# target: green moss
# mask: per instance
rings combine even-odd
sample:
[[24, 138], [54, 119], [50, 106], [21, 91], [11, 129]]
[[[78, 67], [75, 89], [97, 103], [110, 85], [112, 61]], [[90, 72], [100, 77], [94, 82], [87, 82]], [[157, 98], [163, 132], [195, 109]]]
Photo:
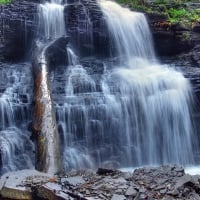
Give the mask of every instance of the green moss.
[[4, 4], [9, 3], [12, 1], [10, 0], [0, 0], [0, 4]]
[[[128, 5], [131, 9], [152, 14], [152, 13], [156, 15], [158, 13], [166, 16], [167, 17], [167, 21], [173, 24], [176, 23], [180, 22], [180, 21], [185, 23], [200, 22], [200, 9], [198, 8], [192, 8], [192, 9], [185, 3], [191, 3], [191, 1], [185, 0], [174, 0], [173, 2], [168, 0], [156, 0], [154, 4], [149, 4], [144, 0], [115, 0], [119, 3], [124, 5]], [[195, 2], [200, 2], [200, 0], [195, 0], [197, 1], [192, 1]]]

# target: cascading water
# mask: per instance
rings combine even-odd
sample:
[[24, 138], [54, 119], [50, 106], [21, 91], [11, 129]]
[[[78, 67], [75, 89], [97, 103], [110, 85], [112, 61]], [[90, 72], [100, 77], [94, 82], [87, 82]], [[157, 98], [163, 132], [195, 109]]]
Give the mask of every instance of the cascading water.
[[63, 157], [65, 168], [69, 169], [72, 168], [78, 169], [86, 167], [103, 166], [110, 166], [119, 167], [149, 165], [173, 163], [181, 164], [185, 165], [194, 163], [192, 136], [193, 132], [190, 114], [192, 101], [191, 91], [189, 82], [184, 78], [182, 74], [166, 66], [158, 64], [155, 57], [150, 32], [144, 14], [132, 12], [111, 1], [100, 0], [99, 3], [103, 13], [110, 32], [112, 51], [119, 59], [117, 64], [105, 61], [102, 74], [96, 74], [95, 69], [90, 69], [79, 64], [71, 49], [68, 49], [69, 57], [73, 61], [65, 72], [66, 79], [65, 80], [66, 84], [64, 104], [57, 101], [57, 117], [63, 141]]
[[[186, 165], [194, 163], [194, 141], [190, 138], [195, 138], [193, 134], [190, 112], [192, 102], [190, 85], [180, 72], [163, 65], [158, 64], [155, 57], [149, 27], [143, 14], [132, 12], [110, 1], [99, 0], [99, 4], [110, 32], [111, 48], [111, 54], [119, 59], [100, 60], [80, 59], [71, 48], [67, 47], [69, 66], [60, 67], [52, 72], [52, 81], [53, 95], [61, 141], [61, 145], [64, 168], [68, 170], [73, 169], [91, 168], [100, 166], [113, 167], [122, 167], [174, 163]], [[7, 74], [10, 78], [5, 90], [0, 90], [0, 163], [2, 167], [1, 172], [33, 167], [33, 145], [29, 138], [28, 126], [31, 120], [30, 114], [32, 97], [30, 93], [32, 86], [31, 81], [27, 78], [31, 77], [30, 67], [19, 66], [21, 70], [8, 70]], [[64, 7], [61, 0], [51, 0], [50, 3], [40, 4], [39, 9], [39, 38], [47, 44], [65, 34]], [[92, 25], [88, 18], [89, 27], [83, 26], [90, 31], [84, 31], [90, 35], [90, 43], [93, 43]], [[0, 82], [4, 79], [2, 75]], [[46, 75], [46, 68], [44, 74]]]
[[65, 31], [64, 12], [64, 6], [60, 4], [63, 2], [60, 0], [51, 0], [51, 2], [50, 3], [46, 2], [45, 4], [40, 4], [39, 7], [39, 36], [45, 40], [52, 40], [60, 37], [65, 35]]
[[128, 8], [123, 8], [119, 5], [111, 1], [100, 1], [100, 6], [105, 17], [105, 19], [109, 29], [111, 38], [113, 40], [111, 47], [115, 47], [117, 52], [117, 56], [120, 56], [124, 60], [125, 58], [125, 63], [132, 65], [136, 57], [144, 59], [155, 59], [154, 51], [153, 48], [153, 44], [150, 31], [145, 17], [142, 13], [132, 12]]
[[33, 144], [30, 139], [31, 134], [28, 130], [28, 125], [31, 121], [31, 115], [30, 117], [32, 97], [31, 88], [32, 83], [30, 77], [30, 64], [19, 64], [13, 65], [3, 64], [2, 68], [0, 68], [1, 86], [4, 86], [4, 89], [0, 93], [0, 167], [0, 174], [9, 171], [17, 170], [27, 168], [33, 168], [33, 162], [34, 158], [33, 154], [34, 148]]
[[111, 33], [119, 56], [124, 55], [125, 58], [124, 63], [125, 67], [121, 66], [112, 71], [112, 75], [117, 77], [120, 83], [119, 88], [120, 101], [116, 100], [121, 107], [122, 119], [125, 125], [123, 129], [124, 135], [127, 141], [128, 152], [132, 152], [132, 156], [131, 160], [140, 165], [145, 164], [154, 164], [171, 163], [188, 164], [193, 162], [193, 157], [191, 136], [193, 132], [190, 115], [191, 101], [191, 91], [189, 83], [182, 74], [171, 69], [168, 69], [167, 66], [160, 66], [150, 60], [155, 60], [151, 36], [148, 26], [143, 14], [132, 12], [125, 8], [122, 8], [114, 2], [101, 0], [100, 5]]

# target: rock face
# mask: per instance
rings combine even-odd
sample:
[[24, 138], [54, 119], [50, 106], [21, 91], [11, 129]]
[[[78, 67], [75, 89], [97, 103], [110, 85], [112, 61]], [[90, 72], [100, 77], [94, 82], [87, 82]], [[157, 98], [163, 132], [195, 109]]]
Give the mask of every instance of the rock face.
[[[81, 56], [89, 56], [93, 54], [100, 56], [108, 56], [110, 52], [109, 39], [109, 35], [107, 27], [101, 11], [96, 0], [86, 1], [88, 0], [68, 0], [70, 1], [62, 1], [67, 3], [65, 7], [65, 17], [67, 33], [70, 35], [70, 45], [76, 47], [73, 49], [80, 49], [75, 53]], [[11, 4], [5, 5], [0, 7], [0, 34], [1, 32], [0, 41], [0, 61], [5, 60], [13, 61], [22, 59], [30, 52], [31, 44], [35, 35], [37, 34], [37, 4], [41, 2], [39, 0], [25, 1], [16, 0]], [[190, 27], [180, 23], [172, 26], [166, 20], [166, 16], [159, 14], [147, 14], [152, 31], [156, 51], [159, 56], [173, 56], [193, 48], [196, 44], [200, 43], [200, 27], [199, 23], [192, 23]]]
[[36, 34], [37, 28], [36, 18], [37, 16], [37, 4], [31, 1], [25, 1], [17, 0], [10, 4], [4, 5], [0, 5], [0, 61], [6, 60], [10, 61], [14, 61], [24, 59], [24, 58], [30, 51], [32, 45], [31, 44], [33, 40], [34, 35]]
[[[40, 2], [39, 0], [34, 0], [30, 1], [24, 0], [15, 0], [12, 4], [4, 5], [0, 7], [0, 53], [0, 61], [6, 60], [13, 61], [23, 59], [27, 56], [31, 49], [33, 40], [37, 33], [38, 20], [37, 19], [37, 7]], [[88, 56], [96, 54], [100, 56], [104, 56], [109, 54], [109, 40], [107, 28], [102, 16], [100, 9], [96, 0], [89, 1], [85, 0], [72, 0], [66, 1], [65, 12], [65, 16], [66, 26], [67, 32], [70, 37], [70, 41], [71, 45], [80, 50], [77, 54], [84, 56]]]
[[46, 56], [45, 54], [48, 64], [49, 68], [51, 69], [55, 67], [55, 66], [62, 65], [67, 65], [68, 63], [67, 51], [66, 46], [69, 40], [69, 37], [64, 36], [62, 37], [61, 37], [52, 43], [46, 50]]
[[75, 52], [81, 56], [88, 56], [96, 54], [100, 56], [109, 56], [109, 36], [107, 28], [101, 11], [96, 0], [86, 1], [88, 0], [70, 0], [65, 7], [65, 17], [67, 33], [69, 34], [72, 46], [75, 46], [75, 49], [79, 49], [79, 52]]
[[[148, 6], [152, 8], [152, 10], [156, 10], [160, 12], [155, 12], [154, 14], [150, 13], [147, 14], [147, 18], [149, 19], [149, 23], [151, 27], [152, 32], [154, 41], [155, 49], [158, 55], [163, 56], [172, 56], [191, 50], [195, 45], [200, 44], [200, 24], [197, 22], [186, 23], [182, 22], [181, 21], [175, 24], [171, 24], [168, 20], [166, 14], [165, 16], [162, 6], [163, 5], [159, 6], [153, 3], [148, 4], [150, 5]], [[196, 8], [200, 7], [200, 5], [198, 4], [194, 4], [194, 6], [191, 2], [190, 4], [183, 4], [182, 6], [187, 8], [191, 10], [193, 7]], [[171, 8], [176, 8], [176, 4], [170, 3], [172, 4], [166, 5], [166, 7]]]
[[[0, 180], [0, 183], [3, 183], [0, 188], [2, 197], [8, 198], [10, 194], [4, 192], [6, 188], [10, 188], [13, 184], [17, 194], [19, 194], [23, 187], [30, 197], [29, 199], [40, 200], [44, 199], [52, 200], [71, 200], [75, 199], [86, 200], [129, 200], [162, 200], [196, 200], [200, 199], [200, 186], [199, 184], [200, 176], [192, 176], [185, 173], [183, 167], [173, 166], [161, 166], [163, 167], [152, 168], [148, 167], [146, 168], [136, 169], [133, 173], [127, 172], [122, 172], [117, 170], [103, 169], [98, 170], [97, 175], [92, 171], [78, 171], [70, 172], [64, 175], [51, 177], [50, 175], [36, 172], [30, 172], [26, 174], [22, 172], [18, 172], [21, 176], [16, 182], [16, 174], [6, 174], [7, 180], [3, 176]], [[17, 196], [12, 196], [11, 199], [17, 199]], [[10, 180], [14, 180], [12, 184], [8, 181]]]
[[184, 53], [178, 56], [178, 59], [181, 60], [181, 61], [184, 66], [199, 67], [200, 67], [200, 44], [198, 45], [197, 45], [192, 49], [188, 52], [186, 53]]
[[178, 24], [172, 25], [163, 18], [162, 20], [159, 15], [157, 16], [158, 17], [149, 15], [150, 24], [152, 31], [154, 41], [155, 49], [158, 55], [161, 56], [172, 56], [191, 50], [195, 45], [199, 44], [200, 33], [199, 33], [195, 31], [196, 27], [186, 27], [185, 28], [183, 24]]

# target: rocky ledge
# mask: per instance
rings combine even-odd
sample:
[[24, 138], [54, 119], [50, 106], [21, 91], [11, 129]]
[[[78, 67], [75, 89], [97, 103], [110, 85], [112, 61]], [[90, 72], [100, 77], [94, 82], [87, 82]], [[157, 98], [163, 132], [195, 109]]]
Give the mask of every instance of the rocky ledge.
[[185, 21], [181, 19], [178, 21], [173, 23], [169, 21], [169, 17], [166, 13], [166, 9], [182, 9], [190, 11], [196, 9], [200, 10], [200, 4], [190, 3], [186, 3], [178, 4], [173, 1], [167, 4], [157, 4], [151, 0], [148, 6], [153, 12], [147, 12], [146, 15], [148, 19], [151, 28], [154, 41], [154, 45], [157, 53], [160, 56], [172, 56], [177, 55], [190, 50], [197, 45], [200, 44], [200, 23], [198, 20], [194, 21], [193, 20], [189, 21]]
[[189, 52], [183, 53], [182, 54], [178, 56], [178, 58], [183, 66], [199, 67], [200, 67], [200, 44], [196, 45], [193, 49], [192, 48]]
[[4, 174], [0, 180], [0, 189], [1, 199], [13, 199], [40, 200], [44, 199], [53, 200], [71, 200], [75, 199], [86, 200], [124, 200], [128, 199], [141, 200], [171, 200], [175, 199], [186, 200], [196, 200], [200, 199], [200, 175], [192, 176], [185, 173], [183, 168], [178, 166], [160, 166], [162, 167], [150, 168], [143, 168], [137, 169], [132, 173], [109, 169], [99, 169], [96, 173], [90, 170], [80, 171], [75, 171], [60, 175], [53, 176], [49, 174], [45, 174], [32, 170], [25, 170]]

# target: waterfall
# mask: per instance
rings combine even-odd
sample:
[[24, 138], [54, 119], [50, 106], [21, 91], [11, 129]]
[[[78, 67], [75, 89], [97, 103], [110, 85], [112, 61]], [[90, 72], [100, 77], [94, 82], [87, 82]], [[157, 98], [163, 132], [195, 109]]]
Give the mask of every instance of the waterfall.
[[33, 144], [30, 140], [30, 136], [31, 134], [28, 130], [28, 126], [31, 120], [31, 107], [30, 107], [32, 100], [31, 88], [30, 69], [30, 64], [23, 63], [21, 64], [5, 64], [1, 65], [0, 70], [0, 85], [6, 88], [0, 92], [0, 167], [0, 174], [10, 171], [22, 169], [27, 168], [33, 168], [34, 161], [33, 163], [34, 158], [33, 154], [34, 148]]
[[[38, 88], [48, 91], [48, 103], [53, 101], [56, 112], [56, 116], [60, 137], [63, 166], [65, 170], [102, 167], [134, 167], [146, 165], [175, 164], [185, 165], [194, 164], [195, 136], [191, 121], [192, 95], [189, 81], [178, 71], [166, 65], [161, 65], [156, 59], [151, 34], [144, 15], [122, 7], [112, 1], [99, 0], [98, 4], [103, 14], [104, 21], [108, 26], [111, 57], [99, 60], [95, 55], [89, 58], [78, 56], [79, 49], [72, 49], [76, 46], [83, 50], [89, 48], [93, 54], [96, 45], [102, 41], [94, 42], [98, 31], [94, 24], [98, 24], [98, 21], [93, 22], [91, 13], [80, 2], [67, 9], [74, 11], [74, 6], [81, 7], [82, 10], [77, 19], [73, 15], [70, 19], [73, 23], [72, 30], [66, 29], [81, 40], [75, 41], [71, 40], [67, 47], [68, 65], [57, 68], [51, 71], [51, 82], [47, 85], [48, 73], [45, 58], [45, 50], [57, 39], [66, 34], [64, 16], [63, 0], [52, 0], [39, 5], [38, 11], [39, 13], [38, 42], [43, 49], [39, 63], [42, 67], [41, 75], [42, 83]], [[34, 164], [33, 145], [30, 139], [29, 125], [32, 119], [31, 113], [32, 95], [31, 91], [33, 87], [31, 76], [30, 64], [19, 64], [14, 66], [7, 65], [0, 69], [5, 76], [0, 77], [0, 84], [6, 87], [0, 89], [0, 158], [1, 172], [26, 168], [32, 168]], [[49, 145], [49, 155], [53, 157], [53, 147]], [[81, 42], [88, 37], [89, 47]], [[86, 23], [82, 19], [82, 15], [86, 16]], [[48, 104], [53, 114], [52, 104]], [[51, 115], [46, 114], [45, 119]], [[57, 128], [56, 124], [50, 124]], [[92, 3], [91, 8], [95, 8]], [[81, 33], [76, 33], [77, 29]]]
[[151, 165], [175, 163], [185, 165], [194, 163], [194, 153], [192, 137], [193, 133], [191, 114], [192, 98], [190, 85], [187, 79], [179, 72], [166, 65], [160, 65], [156, 60], [150, 31], [146, 20], [143, 14], [131, 11], [127, 8], [123, 8], [114, 2], [101, 0], [99, 4], [110, 32], [111, 46], [111, 51], [119, 58], [118, 63], [105, 61], [102, 67], [102, 74], [97, 74], [95, 64], [86, 64], [86, 67], [77, 61], [77, 57], [71, 49], [68, 49], [68, 56], [71, 60], [70, 65], [64, 72], [66, 86], [65, 90], [64, 103], [57, 103], [56, 105], [58, 122], [62, 140], [64, 165], [65, 169], [76, 169], [101, 166], [112, 167], [119, 167]]
[[[193, 162], [192, 142], [191, 137], [193, 132], [190, 114], [192, 101], [190, 84], [181, 73], [167, 67], [158, 64], [155, 59], [151, 35], [145, 18], [143, 14], [131, 11], [127, 8], [123, 8], [114, 2], [101, 0], [100, 5], [110, 32], [113, 38], [113, 42], [116, 47], [119, 56], [124, 56], [123, 66], [120, 66], [112, 71], [112, 76], [117, 77], [119, 84], [119, 92], [118, 100], [115, 99], [118, 103], [124, 125], [123, 134], [127, 141], [128, 152], [132, 152], [131, 160], [135, 159], [135, 162], [140, 165], [145, 164], [156, 164], [171, 163], [188, 164]], [[135, 150], [131, 150], [133, 147]]]
[[150, 31], [144, 14], [136, 12], [132, 12], [127, 8], [123, 8], [115, 2], [111, 1], [103, 1], [103, 0], [99, 2], [107, 24], [110, 31], [110, 34], [113, 41], [113, 45], [110, 45], [116, 47], [117, 54], [123, 59], [133, 62], [135, 57], [140, 57], [143, 59], [154, 59], [155, 57], [153, 48], [153, 44]]
[[65, 6], [61, 5], [62, 0], [52, 0], [51, 3], [46, 2], [45, 4], [40, 4], [38, 14], [39, 12], [39, 36], [44, 39], [47, 40], [51, 40], [56, 39], [60, 37], [65, 35], [65, 30], [64, 11], [64, 7]]

